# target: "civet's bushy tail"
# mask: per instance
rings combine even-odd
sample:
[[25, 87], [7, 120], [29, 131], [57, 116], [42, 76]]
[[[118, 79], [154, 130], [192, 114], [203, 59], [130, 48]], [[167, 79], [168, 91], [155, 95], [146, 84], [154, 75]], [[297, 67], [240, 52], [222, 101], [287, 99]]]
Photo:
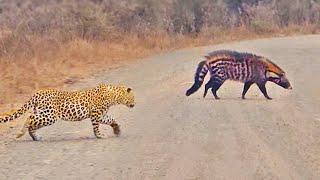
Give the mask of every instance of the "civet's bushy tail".
[[201, 61], [198, 65], [195, 75], [194, 79], [194, 83], [192, 87], [186, 91], [186, 96], [189, 96], [195, 92], [200, 88], [203, 83], [205, 77], [208, 71], [208, 66], [206, 62], [207, 61]]

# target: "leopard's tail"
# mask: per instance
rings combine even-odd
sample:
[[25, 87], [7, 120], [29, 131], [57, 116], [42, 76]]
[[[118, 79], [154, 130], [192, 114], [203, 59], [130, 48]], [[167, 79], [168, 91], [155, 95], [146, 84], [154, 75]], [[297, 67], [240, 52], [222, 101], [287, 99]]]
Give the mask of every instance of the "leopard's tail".
[[28, 101], [21, 107], [19, 109], [13, 110], [4, 114], [1, 114], [0, 117], [0, 123], [3, 123], [14, 120], [14, 119], [18, 118], [22, 115], [32, 107], [34, 107], [34, 102], [32, 97], [29, 101]]
[[198, 90], [201, 86], [203, 84], [204, 78], [205, 77], [207, 73], [209, 68], [206, 62], [207, 61], [201, 61], [198, 65], [195, 75], [194, 80], [195, 81], [193, 85], [190, 89], [187, 90], [186, 95], [187, 96], [189, 96]]

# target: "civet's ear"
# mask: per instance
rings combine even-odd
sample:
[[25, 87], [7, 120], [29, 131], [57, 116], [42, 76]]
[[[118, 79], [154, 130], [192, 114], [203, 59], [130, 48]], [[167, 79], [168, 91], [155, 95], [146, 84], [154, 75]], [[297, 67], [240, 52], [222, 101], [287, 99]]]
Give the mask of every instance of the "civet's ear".
[[132, 89], [131, 88], [127, 88], [127, 91], [128, 93], [132, 91]]
[[267, 71], [266, 73], [266, 77], [269, 78], [279, 78], [281, 77], [277, 74], [273, 72]]

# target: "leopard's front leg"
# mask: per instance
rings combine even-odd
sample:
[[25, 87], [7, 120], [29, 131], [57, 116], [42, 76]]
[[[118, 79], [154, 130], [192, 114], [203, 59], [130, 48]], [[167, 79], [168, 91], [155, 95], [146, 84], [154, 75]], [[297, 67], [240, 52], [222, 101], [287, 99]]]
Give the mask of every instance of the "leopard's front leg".
[[100, 125], [99, 122], [96, 120], [91, 120], [92, 122], [93, 130], [95, 136], [97, 136], [95, 137], [99, 139], [103, 137], [104, 136], [100, 133], [99, 126]]
[[94, 134], [97, 138], [101, 138], [104, 136], [100, 133], [99, 129], [99, 125], [102, 124], [110, 125], [113, 129], [114, 134], [117, 136], [121, 135], [120, 134], [120, 127], [113, 117], [106, 114], [106, 111], [92, 111], [91, 116], [91, 120], [93, 127]]
[[91, 120], [93, 128], [94, 135], [99, 139], [103, 137], [103, 136], [100, 132], [99, 127], [101, 120], [103, 117], [104, 112], [102, 111], [92, 111], [91, 114]]
[[120, 127], [119, 125], [112, 116], [105, 114], [103, 118], [101, 119], [100, 123], [110, 125], [113, 129], [114, 134], [117, 136], [121, 135], [120, 134]]

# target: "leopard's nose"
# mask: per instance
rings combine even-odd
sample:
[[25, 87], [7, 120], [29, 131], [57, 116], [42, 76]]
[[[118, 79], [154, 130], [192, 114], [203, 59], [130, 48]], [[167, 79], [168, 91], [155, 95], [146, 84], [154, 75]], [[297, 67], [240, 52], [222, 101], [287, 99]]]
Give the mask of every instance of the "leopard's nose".
[[132, 108], [136, 105], [132, 104], [131, 103], [130, 108]]

